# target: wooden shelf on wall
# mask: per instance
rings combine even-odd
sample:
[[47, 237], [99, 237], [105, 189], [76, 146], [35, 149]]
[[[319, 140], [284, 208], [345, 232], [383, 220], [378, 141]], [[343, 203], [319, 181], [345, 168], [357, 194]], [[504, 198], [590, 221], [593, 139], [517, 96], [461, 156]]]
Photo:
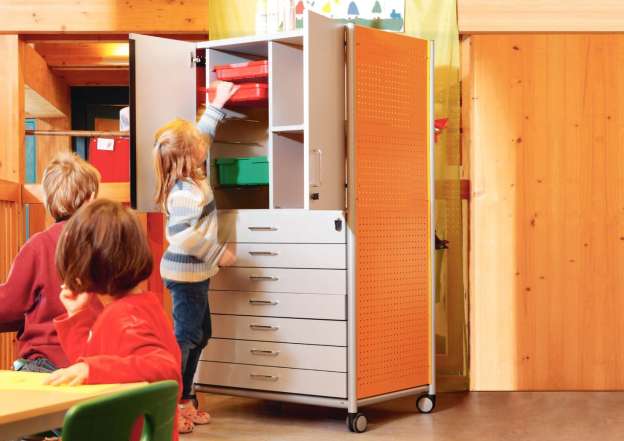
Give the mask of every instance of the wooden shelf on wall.
[[[124, 182], [122, 183], [100, 183], [98, 198], [103, 198], [122, 203], [130, 203], [130, 184]], [[22, 191], [22, 200], [24, 204], [42, 204], [44, 199], [43, 190], [40, 184], [24, 184]]]

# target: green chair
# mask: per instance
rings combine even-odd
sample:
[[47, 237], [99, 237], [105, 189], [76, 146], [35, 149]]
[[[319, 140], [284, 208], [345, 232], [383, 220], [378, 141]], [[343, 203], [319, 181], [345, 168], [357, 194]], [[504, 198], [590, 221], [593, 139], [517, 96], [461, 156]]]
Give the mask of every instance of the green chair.
[[178, 384], [173, 381], [163, 381], [100, 398], [94, 399], [74, 406], [66, 414], [62, 431], [62, 441], [125, 441], [130, 440], [133, 428], [138, 418], [144, 417], [143, 434], [140, 441], [171, 441], [176, 415]]

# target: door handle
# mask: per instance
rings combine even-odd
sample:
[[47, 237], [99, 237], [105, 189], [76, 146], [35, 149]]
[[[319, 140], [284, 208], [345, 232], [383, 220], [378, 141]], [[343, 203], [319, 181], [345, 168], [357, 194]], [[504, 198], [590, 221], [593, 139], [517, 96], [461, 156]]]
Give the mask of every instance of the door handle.
[[252, 226], [247, 228], [251, 231], [278, 231], [278, 228], [274, 227], [267, 227]]
[[249, 304], [253, 305], [266, 306], [274, 306], [278, 304], [279, 303], [278, 301], [266, 300], [262, 300], [250, 299], [249, 302]]
[[252, 330], [267, 331], [274, 331], [279, 330], [279, 326], [266, 325], [250, 324], [249, 326]]
[[249, 251], [249, 254], [252, 256], [277, 256], [278, 254], [277, 252], [261, 251]]
[[274, 356], [272, 357], [278, 356], [280, 352], [279, 351], [267, 350], [251, 349], [250, 351], [252, 355], [267, 356]]
[[249, 278], [250, 280], [255, 281], [276, 281], [280, 280], [276, 277], [272, 276], [262, 276], [250, 275]]
[[257, 374], [251, 373], [250, 376], [250, 378], [260, 380], [268, 381], [272, 381], [274, 382], [278, 380], [279, 378], [278, 376], [268, 375]]
[[322, 149], [315, 149], [310, 152], [311, 155], [316, 155], [317, 158], [316, 163], [316, 168], [315, 179], [310, 183], [311, 187], [316, 188], [322, 187]]

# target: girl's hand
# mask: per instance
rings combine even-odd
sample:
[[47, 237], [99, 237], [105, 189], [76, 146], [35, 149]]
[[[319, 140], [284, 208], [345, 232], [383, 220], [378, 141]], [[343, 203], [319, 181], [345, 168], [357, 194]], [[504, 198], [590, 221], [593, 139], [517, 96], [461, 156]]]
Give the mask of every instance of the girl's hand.
[[236, 261], [236, 256], [235, 254], [230, 247], [230, 244], [226, 244], [226, 248], [221, 257], [218, 264], [221, 267], [225, 267], [232, 266]]
[[81, 362], [65, 368], [55, 371], [45, 380], [44, 384], [55, 386], [63, 385], [74, 386], [80, 385], [84, 383], [88, 377], [89, 373], [89, 365], [83, 362]]
[[85, 293], [79, 293], [77, 294], [72, 291], [68, 289], [63, 285], [60, 295], [60, 299], [62, 303], [67, 311], [69, 318], [82, 310], [87, 308], [89, 303], [91, 299], [91, 294]]
[[210, 87], [216, 89], [215, 95], [213, 101], [209, 103], [214, 107], [221, 109], [230, 98], [238, 91], [240, 87], [232, 83], [223, 81], [213, 81]]

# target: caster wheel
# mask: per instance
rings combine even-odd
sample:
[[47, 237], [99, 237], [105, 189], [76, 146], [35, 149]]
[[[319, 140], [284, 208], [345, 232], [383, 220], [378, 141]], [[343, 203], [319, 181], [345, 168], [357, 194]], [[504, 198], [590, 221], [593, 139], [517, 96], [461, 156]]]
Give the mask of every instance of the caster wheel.
[[434, 410], [436, 402], [436, 395], [423, 394], [417, 398], [416, 405], [419, 412], [425, 414], [429, 414]]
[[367, 419], [364, 414], [358, 412], [354, 414], [349, 413], [347, 419], [347, 424], [350, 431], [356, 433], [362, 433], [366, 431], [368, 423]]

